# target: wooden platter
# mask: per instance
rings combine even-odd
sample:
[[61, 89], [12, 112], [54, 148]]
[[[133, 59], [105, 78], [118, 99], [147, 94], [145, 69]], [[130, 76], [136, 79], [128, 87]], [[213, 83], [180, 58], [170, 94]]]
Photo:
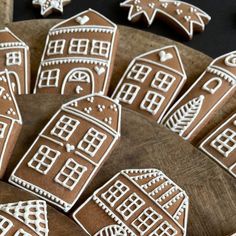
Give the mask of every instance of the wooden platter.
[[[78, 206], [98, 188], [119, 171], [123, 169], [134, 168], [157, 168], [164, 172], [187, 192], [190, 198], [190, 209], [188, 235], [192, 236], [224, 236], [236, 232], [236, 208], [235, 204], [236, 194], [236, 186], [235, 179], [227, 173], [220, 167], [190, 144], [164, 128], [148, 121], [140, 115], [129, 110], [123, 109], [122, 128], [122, 138], [121, 142], [82, 196], [76, 206]], [[203, 72], [212, 59], [201, 53], [168, 39], [119, 25], [120, 35], [120, 43], [111, 85], [112, 91], [129, 63], [133, 57], [150, 50], [164, 46], [174, 44], [178, 45], [188, 76], [188, 81], [183, 91]], [[73, 98], [53, 95], [25, 95], [17, 97], [24, 122], [23, 128], [6, 173], [4, 181], [7, 182], [10, 173], [32, 143], [40, 131], [50, 118], [60, 106], [64, 102]], [[34, 81], [47, 33], [50, 27], [59, 21], [57, 20], [36, 20], [13, 23], [6, 25], [28, 44], [31, 48], [32, 74], [32, 82]], [[50, 235], [83, 235], [78, 227], [59, 213], [57, 215], [50, 217], [52, 226]], [[230, 101], [216, 115], [199, 136], [199, 139], [220, 121], [236, 108], [236, 97], [232, 97]], [[9, 193], [0, 195], [0, 202], [4, 202], [10, 199], [18, 201], [17, 196], [19, 190], [12, 189], [8, 184], [0, 183], [1, 193]], [[20, 191], [20, 200], [29, 198], [30, 194]], [[71, 229], [76, 231], [62, 231], [62, 221], [64, 229]]]

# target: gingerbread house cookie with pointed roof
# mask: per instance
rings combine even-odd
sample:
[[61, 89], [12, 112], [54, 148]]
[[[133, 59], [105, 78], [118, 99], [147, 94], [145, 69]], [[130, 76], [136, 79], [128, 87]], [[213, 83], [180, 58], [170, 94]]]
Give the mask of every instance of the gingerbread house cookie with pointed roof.
[[117, 235], [132, 236], [157, 236], [161, 235], [176, 236], [181, 236], [186, 235], [189, 203], [189, 199], [186, 193], [163, 173], [156, 169], [132, 169], [130, 170], [124, 170], [119, 173], [93, 194], [73, 215], [75, 220], [89, 235], [104, 236], [113, 236]]
[[236, 178], [236, 113], [232, 115], [202, 140], [200, 145], [199, 147], [200, 149], [224, 168], [231, 174]]
[[140, 113], [150, 120], [153, 120], [159, 123], [163, 116], [182, 88], [186, 80], [186, 76], [180, 55], [176, 46], [168, 46], [166, 47], [148, 52], [139, 56], [132, 61], [121, 79], [112, 96], [120, 101], [123, 106], [131, 109]]
[[204, 127], [207, 122], [211, 119], [215, 112], [221, 108], [234, 93], [236, 90], [236, 51], [235, 51], [219, 57], [210, 64], [206, 70], [186, 92], [171, 108], [162, 120], [163, 125], [172, 131], [180, 135], [183, 139], [193, 141], [197, 135]]
[[19, 202], [6, 204], [0, 204], [0, 235], [3, 236], [48, 236], [49, 228], [48, 230], [47, 209], [46, 202], [39, 200], [34, 200], [30, 201]]
[[15, 94], [26, 94], [30, 93], [30, 56], [29, 47], [11, 31], [7, 28], [0, 30], [0, 72], [6, 69], [8, 70], [12, 88]]
[[45, 48], [39, 69], [36, 83], [34, 93], [46, 93], [69, 94], [77, 94], [81, 97], [93, 93], [97, 93], [102, 92], [105, 96], [109, 86], [118, 40], [118, 33], [117, 26], [99, 13], [91, 9], [89, 9], [53, 27], [49, 32], [47, 39]]
[[9, 72], [6, 70], [1, 72], [0, 73], [0, 178], [2, 177], [5, 171], [12, 152], [16, 142], [21, 129], [22, 123], [22, 119], [16, 100], [12, 89]]
[[120, 136], [121, 110], [121, 106], [115, 101], [102, 95], [95, 94], [84, 97], [80, 99], [76, 99], [62, 106], [60, 110], [56, 113], [39, 135], [13, 172], [9, 180], [10, 182], [19, 187], [29, 191], [48, 201], [68, 212], [78, 199], [84, 190], [112, 151]]

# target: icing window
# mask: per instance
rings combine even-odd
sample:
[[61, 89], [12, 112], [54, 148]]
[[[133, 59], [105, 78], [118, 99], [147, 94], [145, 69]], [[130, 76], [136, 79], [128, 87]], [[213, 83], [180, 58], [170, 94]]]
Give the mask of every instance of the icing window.
[[167, 92], [171, 87], [176, 79], [175, 77], [167, 73], [160, 71], [156, 73], [155, 77], [152, 82], [151, 86], [154, 88], [158, 89], [164, 92]]
[[140, 89], [140, 87], [132, 84], [124, 83], [121, 88], [117, 96], [117, 99], [122, 102], [130, 104], [132, 104], [136, 97]]
[[70, 43], [69, 52], [71, 54], [81, 54], [86, 55], [88, 53], [89, 41], [88, 39], [72, 39]]
[[77, 148], [81, 150], [87, 154], [91, 157], [94, 157], [97, 152], [104, 142], [107, 137], [106, 135], [100, 132], [93, 128], [90, 128], [86, 134], [83, 138], [79, 143], [77, 147]]
[[92, 42], [92, 46], [91, 53], [92, 55], [96, 55], [105, 57], [109, 57], [110, 46], [110, 42], [102, 41], [93, 40]]
[[177, 230], [171, 225], [166, 221], [164, 222], [159, 226], [158, 227], [150, 236], [173, 236], [177, 235]]
[[132, 222], [132, 226], [142, 235], [143, 235], [148, 231], [161, 219], [162, 219], [162, 216], [160, 215], [154, 210], [150, 207], [148, 208], [140, 214], [138, 218]]
[[42, 72], [40, 78], [38, 87], [40, 88], [53, 87], [58, 87], [58, 83], [59, 79], [60, 71], [59, 69], [55, 69], [51, 70], [46, 70]]
[[52, 40], [54, 41], [50, 41], [48, 46], [47, 55], [50, 55], [63, 54], [65, 43], [67, 41], [63, 40]]
[[22, 229], [18, 230], [14, 235], [15, 236], [33, 236]]
[[120, 199], [129, 191], [129, 187], [122, 183], [122, 182], [118, 180], [118, 181], [114, 182], [116, 183], [108, 189], [107, 192], [106, 192], [101, 195], [104, 200], [109, 203], [111, 207], [115, 207], [114, 206], [119, 199]]
[[55, 126], [50, 133], [51, 134], [58, 137], [63, 140], [66, 141], [68, 141], [70, 137], [73, 133], [77, 127], [80, 123], [78, 120], [71, 118], [65, 115], [64, 114], [56, 124]]
[[13, 227], [13, 223], [9, 220], [3, 216], [1, 214], [0, 216], [0, 235], [3, 236], [8, 235], [8, 231], [12, 228], [10, 227]]
[[117, 211], [121, 214], [124, 219], [124, 220], [128, 220], [136, 211], [140, 209], [140, 207], [144, 205], [145, 203], [137, 194], [133, 193], [117, 208]]
[[138, 63], [134, 65], [129, 73], [128, 72], [127, 79], [129, 79], [134, 80], [140, 82], [144, 82], [147, 77], [152, 69], [151, 67], [140, 64], [139, 65]]
[[31, 160], [29, 161], [28, 166], [45, 175], [47, 174], [61, 153], [58, 151], [50, 148], [50, 147], [43, 145], [38, 149], [38, 150]]
[[58, 174], [55, 178], [55, 181], [60, 184], [64, 187], [72, 191], [78, 183], [80, 180], [82, 176], [87, 170], [87, 168], [77, 163], [77, 162], [70, 158], [71, 159], [68, 159], [65, 165]]
[[147, 111], [153, 115], [155, 115], [158, 111], [162, 104], [165, 98], [164, 96], [160, 95], [159, 94], [152, 91], [148, 91], [140, 106], [141, 109]]
[[0, 122], [0, 139], [4, 138], [5, 131], [7, 126], [7, 124], [3, 122]]
[[228, 157], [231, 153], [232, 152], [236, 149], [236, 132], [230, 129], [226, 129], [222, 134], [218, 135], [218, 137], [214, 140], [211, 142], [211, 146], [226, 157]]
[[6, 54], [6, 65], [9, 66], [17, 65], [21, 65], [22, 61], [21, 54], [21, 52], [17, 51], [19, 52], [10, 52]]

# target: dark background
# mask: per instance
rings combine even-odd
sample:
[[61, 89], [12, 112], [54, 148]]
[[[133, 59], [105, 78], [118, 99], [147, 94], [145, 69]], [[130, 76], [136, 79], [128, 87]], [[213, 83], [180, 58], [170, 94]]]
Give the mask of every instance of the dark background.
[[[116, 23], [119, 24], [135, 27], [148, 31], [176, 40], [205, 53], [206, 54], [212, 57], [216, 57], [233, 50], [236, 50], [236, 0], [187, 0], [185, 1], [196, 6], [207, 12], [212, 18], [210, 22], [203, 33], [195, 35], [192, 41], [186, 41], [182, 38], [173, 30], [162, 22], [156, 21], [148, 28], [134, 24], [129, 23], [127, 19], [127, 13], [119, 7], [119, 3], [123, 0], [71, 0], [71, 3], [65, 7], [63, 15], [59, 14], [52, 14], [49, 18], [67, 18], [89, 8], [93, 8], [103, 14]], [[14, 21], [29, 20], [29, 19], [42, 18], [39, 9], [35, 9], [32, 5], [32, 0], [14, 0]]]

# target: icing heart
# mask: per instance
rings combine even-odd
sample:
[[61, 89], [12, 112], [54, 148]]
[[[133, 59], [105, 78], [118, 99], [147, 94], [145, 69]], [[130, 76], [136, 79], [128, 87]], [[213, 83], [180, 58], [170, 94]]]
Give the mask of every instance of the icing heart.
[[87, 23], [90, 19], [88, 16], [84, 15], [83, 17], [77, 17], [76, 20], [79, 24], [83, 25]]
[[66, 148], [67, 152], [70, 152], [75, 150], [75, 146], [74, 145], [66, 144]]
[[103, 67], [99, 67], [97, 66], [94, 68], [98, 75], [100, 75], [104, 73], [105, 72], [105, 68]]
[[160, 59], [161, 60], [159, 61], [164, 62], [173, 58], [173, 55], [171, 53], [167, 53], [164, 51], [162, 51], [159, 53]]

